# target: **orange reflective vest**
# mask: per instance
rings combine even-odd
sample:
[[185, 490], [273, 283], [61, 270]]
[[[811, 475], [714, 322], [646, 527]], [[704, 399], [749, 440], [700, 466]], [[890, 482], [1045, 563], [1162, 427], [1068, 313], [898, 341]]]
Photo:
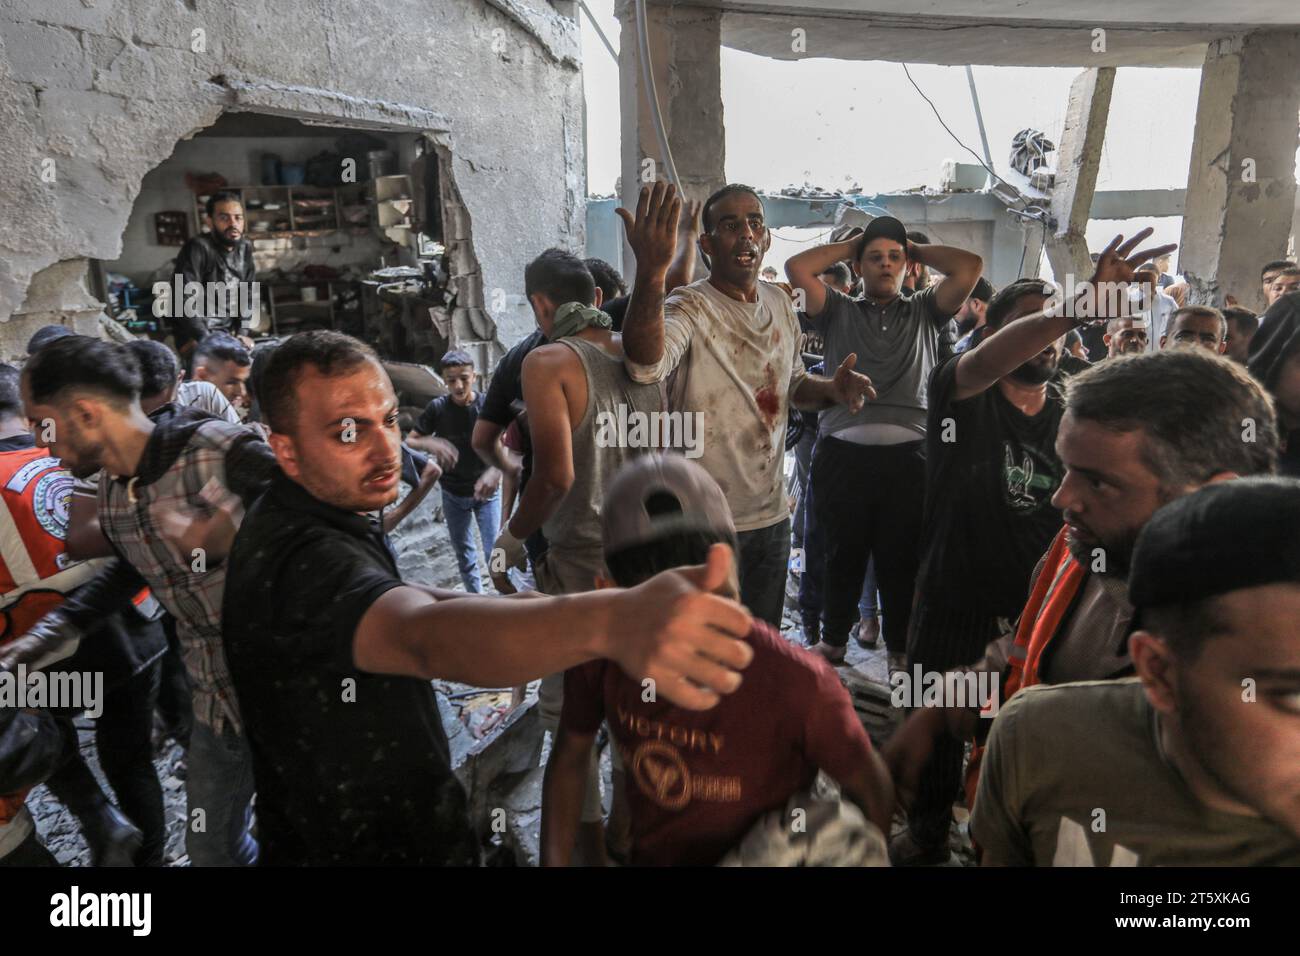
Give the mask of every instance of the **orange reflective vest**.
[[[87, 581], [100, 568], [100, 562], [78, 562], [66, 558], [65, 547], [74, 479], [58, 458], [50, 457], [43, 448], [0, 452], [0, 644], [5, 644], [29, 630], [40, 618], [63, 601], [64, 595]], [[0, 824], [9, 823], [21, 808], [27, 791], [0, 796]], [[65, 656], [76, 647], [67, 647]]]
[[[1039, 669], [1044, 651], [1059, 631], [1087, 577], [1087, 569], [1074, 558], [1067, 546], [1064, 526], [1053, 540], [1018, 622], [1014, 643], [1009, 656], [1008, 674], [1004, 682], [1001, 700], [1006, 703], [1020, 689], [1041, 683]], [[966, 781], [967, 807], [973, 807], [984, 747], [977, 747], [968, 766]]]

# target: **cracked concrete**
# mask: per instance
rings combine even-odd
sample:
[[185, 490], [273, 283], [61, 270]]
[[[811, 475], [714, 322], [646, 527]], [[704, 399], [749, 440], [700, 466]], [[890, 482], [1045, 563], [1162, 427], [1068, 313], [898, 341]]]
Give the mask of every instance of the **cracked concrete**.
[[114, 260], [120, 255], [123, 230], [144, 174], [169, 156], [177, 142], [212, 124], [224, 109], [250, 109], [354, 126], [433, 132], [449, 153], [452, 178], [474, 227], [473, 247], [479, 269], [472, 299], [485, 301], [499, 344], [510, 345], [533, 327], [522, 289], [525, 262], [550, 245], [581, 252], [585, 243], [585, 172], [578, 34], [573, 19], [536, 0], [443, 0], [434, 15], [422, 1], [400, 0], [379, 5], [321, 0], [248, 0], [237, 5], [177, 0], [44, 0], [38, 5], [0, 1], [0, 163], [10, 172], [0, 204], [0, 358], [17, 357], [32, 330], [50, 320], [50, 310], [32, 299], [33, 292], [66, 283], [79, 308], [61, 317], [68, 324], [84, 323], [84, 259]]

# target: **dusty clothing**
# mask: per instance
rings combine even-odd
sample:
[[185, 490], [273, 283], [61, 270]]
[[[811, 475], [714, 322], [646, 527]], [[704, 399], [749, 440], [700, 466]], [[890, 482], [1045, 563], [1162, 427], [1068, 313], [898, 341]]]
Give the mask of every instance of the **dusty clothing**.
[[[1251, 866], [1300, 865], [1300, 841], [1276, 822], [1208, 808], [1196, 798], [1160, 746], [1157, 716], [1137, 679], [1028, 687], [1002, 708], [994, 722], [971, 822], [972, 835], [991, 863], [1028, 866]], [[1104, 810], [1104, 827], [1098, 825], [1097, 810]]]
[[[849, 801], [825, 799], [814, 792], [801, 792], [792, 795], [783, 809], [766, 814], [730, 853], [720, 861], [719, 866], [780, 867], [844, 867], [889, 866], [888, 850], [885, 838], [877, 826], [866, 819], [858, 807]], [[804, 828], [797, 830], [790, 823], [796, 819], [803, 819]]]
[[[648, 415], [666, 410], [663, 393], [657, 384], [638, 384], [629, 380], [621, 359], [612, 356], [599, 346], [580, 338], [568, 336], [555, 343], [570, 348], [582, 363], [587, 378], [587, 401], [581, 420], [572, 423], [571, 448], [574, 482], [550, 517], [543, 523], [542, 530], [551, 548], [565, 553], [600, 554], [602, 550], [600, 518], [600, 504], [606, 483], [630, 458], [648, 449], [631, 447], [608, 427], [609, 421], [628, 420], [636, 413]], [[589, 590], [593, 585], [589, 583], [581, 590]]]
[[779, 287], [760, 281], [756, 304], [737, 301], [717, 290], [707, 278], [673, 291], [664, 305], [664, 353], [658, 364], [640, 365], [626, 358], [627, 371], [636, 382], [655, 382], [677, 373], [670, 389], [672, 410], [701, 413], [700, 464], [718, 483], [730, 502], [737, 531], [743, 532], [767, 527], [788, 518], [789, 511], [784, 488], [784, 439], [791, 398], [807, 374], [800, 353], [801, 331], [789, 298]]
[[565, 676], [564, 727], [589, 735], [606, 719], [627, 773], [632, 842], [630, 862], [636, 865], [713, 865], [738, 844], [764, 814], [784, 807], [790, 795], [810, 787], [819, 768], [833, 778], [843, 780], [870, 759], [871, 746], [845, 689], [827, 662], [787, 643], [768, 625], [756, 620], [747, 638], [755, 654], [740, 688], [709, 711], [685, 711], [661, 699], [645, 701], [645, 688], [610, 661], [594, 661], [569, 670]]

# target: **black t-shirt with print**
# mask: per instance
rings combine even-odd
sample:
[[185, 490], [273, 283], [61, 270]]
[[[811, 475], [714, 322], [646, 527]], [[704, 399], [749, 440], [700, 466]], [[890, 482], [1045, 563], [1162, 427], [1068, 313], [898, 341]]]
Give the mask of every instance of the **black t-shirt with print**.
[[362, 672], [353, 663], [353, 640], [359, 622], [376, 599], [402, 583], [386, 537], [373, 519], [325, 504], [283, 475], [246, 515], [229, 559], [223, 614], [223, 644], [253, 757], [261, 862], [268, 865], [415, 865], [472, 864], [478, 860], [477, 844], [468, 822], [466, 794], [451, 769], [448, 743], [430, 681]]
[[455, 467], [444, 471], [439, 481], [444, 490], [460, 497], [472, 497], [475, 484], [487, 467], [472, 447], [472, 436], [475, 424], [485, 401], [484, 393], [478, 392], [472, 402], [464, 406], [458, 405], [449, 394], [433, 399], [422, 412], [414, 426], [414, 430], [421, 435], [431, 435], [448, 440], [456, 447], [459, 453]]
[[968, 399], [953, 401], [959, 354], [938, 365], [930, 377], [927, 422], [927, 473], [924, 529], [921, 542], [922, 568], [918, 580], [923, 601], [939, 601], [1014, 619], [1024, 605], [1033, 568], [1061, 526], [1061, 513], [1049, 503], [1064, 473], [1053, 448], [1063, 411], [1060, 371], [1048, 384], [1048, 400], [1038, 415], [1028, 416], [1012, 405], [995, 385]]

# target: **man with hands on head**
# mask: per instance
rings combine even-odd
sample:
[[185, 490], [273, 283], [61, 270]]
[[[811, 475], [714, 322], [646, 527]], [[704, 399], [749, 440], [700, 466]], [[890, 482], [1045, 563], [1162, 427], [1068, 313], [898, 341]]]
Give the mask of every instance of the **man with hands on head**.
[[[926, 430], [926, 386], [930, 373], [946, 353], [942, 342], [950, 319], [963, 306], [979, 281], [983, 265], [980, 256], [954, 247], [911, 242], [902, 223], [890, 216], [875, 218], [860, 236], [810, 249], [786, 261], [786, 273], [803, 298], [805, 312], [823, 339], [826, 366], [859, 367], [875, 386], [872, 403], [839, 406], [821, 416], [812, 472], [818, 519], [826, 534], [823, 636], [814, 649], [832, 663], [842, 663], [869, 557], [875, 554], [885, 638], [892, 667], [902, 667], [918, 561], [917, 544], [921, 531], [925, 467], [923, 446]], [[819, 274], [838, 261], [849, 260], [863, 279], [864, 295], [854, 299], [820, 282]], [[914, 263], [931, 267], [945, 278], [910, 296], [903, 295], [904, 281]]]

